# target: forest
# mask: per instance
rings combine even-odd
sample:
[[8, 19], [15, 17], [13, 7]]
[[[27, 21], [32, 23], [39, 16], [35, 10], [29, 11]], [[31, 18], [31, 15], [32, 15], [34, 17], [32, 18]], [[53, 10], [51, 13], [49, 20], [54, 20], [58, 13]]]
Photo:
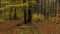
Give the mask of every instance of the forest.
[[[0, 30], [3, 30], [3, 32], [1, 32], [1, 34], [4, 34], [5, 31], [6, 31], [6, 33], [8, 33], [9, 34], [8, 32], [10, 32], [10, 34], [14, 34], [14, 32], [17, 34], [21, 34], [21, 32], [18, 33], [16, 33], [17, 32], [17, 30], [20, 30], [19, 28], [20, 28], [20, 26], [29, 26], [29, 27], [27, 27], [28, 28], [26, 32], [26, 34], [35, 34], [35, 33], [32, 32], [32, 33], [28, 33], [28, 30], [30, 32], [30, 26], [34, 26], [32, 27], [32, 30], [34, 30], [34, 32], [36, 31], [36, 29], [35, 30], [33, 29], [34, 27], [37, 27], [37, 31], [40, 28], [38, 27], [38, 23], [39, 25], [46, 24], [47, 22], [52, 24], [60, 24], [60, 3], [59, 2], [60, 2], [60, 0], [0, 0]], [[14, 31], [13, 33], [11, 33], [10, 31], [7, 32], [6, 30], [8, 30], [11, 29], [11, 31]], [[36, 34], [40, 34], [40, 33], [36, 33]], [[16, 32], [15, 31], [14, 29], [16, 29]], [[42, 24], [40, 24], [41, 22]], [[24, 27], [22, 29], [24, 29]], [[42, 27], [40, 27], [41, 29]], [[21, 31], [23, 32], [22, 30]], [[45, 26], [45, 25], [44, 25]], [[50, 26], [50, 25], [49, 25]], [[26, 27], [25, 28], [26, 28]], [[13, 29], [13, 30], [12, 30]]]

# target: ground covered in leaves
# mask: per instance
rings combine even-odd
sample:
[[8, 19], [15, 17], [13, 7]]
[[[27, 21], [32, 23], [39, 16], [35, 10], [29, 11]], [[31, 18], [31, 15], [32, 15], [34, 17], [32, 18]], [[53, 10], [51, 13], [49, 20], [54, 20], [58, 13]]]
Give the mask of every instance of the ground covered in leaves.
[[[51, 23], [47, 21], [39, 22], [33, 24], [33, 23], [29, 23], [29, 24], [17, 25], [17, 24], [14, 26], [12, 25], [13, 27], [10, 28], [5, 30], [6, 30], [0, 31], [0, 34], [60, 34], [60, 24], [59, 23]], [[14, 22], [14, 23], [17, 23], [17, 22]], [[12, 23], [13, 23], [13, 22]], [[17, 26], [16, 26], [17, 25]], [[2, 27], [3, 27], [3, 26]]]

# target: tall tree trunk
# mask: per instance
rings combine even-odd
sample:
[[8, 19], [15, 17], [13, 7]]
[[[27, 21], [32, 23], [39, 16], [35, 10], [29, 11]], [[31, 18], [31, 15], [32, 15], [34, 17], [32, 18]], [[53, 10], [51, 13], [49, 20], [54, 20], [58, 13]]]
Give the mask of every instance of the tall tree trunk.
[[14, 19], [17, 19], [16, 10], [16, 8], [14, 8]]
[[[27, 12], [26, 14], [27, 10], [26, 12], [26, 6], [23, 6], [24, 16], [24, 24], [25, 24], [29, 23], [27, 21]], [[27, 2], [25, 1], [27, 0], [23, 0], [23, 3]]]
[[12, 7], [11, 6], [9, 13], [9, 20], [11, 20], [12, 19], [11, 15], [12, 11]]
[[[29, 7], [28, 10], [28, 23], [31, 23], [32, 16], [32, 12], [31, 8], [32, 10], [32, 6], [27, 6]], [[31, 9], [29, 9], [30, 7]]]
[[[2, 11], [0, 9], [0, 14], [2, 18]], [[1, 9], [2, 5], [0, 2], [0, 7]], [[1, 3], [3, 1], [1, 0], [0, 0]]]

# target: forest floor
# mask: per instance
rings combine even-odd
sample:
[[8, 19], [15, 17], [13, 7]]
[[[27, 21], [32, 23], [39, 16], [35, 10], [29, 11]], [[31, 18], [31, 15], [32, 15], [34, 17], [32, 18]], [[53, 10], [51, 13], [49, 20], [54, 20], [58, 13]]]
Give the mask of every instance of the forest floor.
[[[25, 34], [60, 34], [60, 24], [56, 24], [56, 23], [50, 23], [46, 21], [42, 22], [41, 24], [40, 22], [34, 24], [26, 24], [26, 25], [24, 25], [24, 27], [21, 27], [22, 25], [21, 26], [16, 26], [17, 25], [16, 23], [21, 21], [19, 20], [17, 22], [14, 20], [11, 22], [12, 25], [11, 26], [12, 28], [9, 28], [10, 26], [9, 27], [6, 27], [6, 26], [9, 26], [5, 24], [4, 26], [2, 25], [3, 28], [4, 29], [5, 26], [5, 30], [2, 31], [2, 32], [0, 32], [0, 34], [19, 34], [20, 33], [20, 34], [24, 34], [23, 32], [25, 32]], [[25, 26], [28, 26], [28, 27], [25, 27]], [[33, 26], [33, 27], [30, 27], [30, 26]], [[6, 29], [6, 28], [9, 28], [9, 29]], [[30, 33], [28, 31], [30, 31]], [[38, 31], [38, 33], [36, 33]], [[20, 23], [17, 23], [20, 24]], [[29, 29], [27, 30], [27, 29]], [[35, 31], [33, 32], [33, 31]], [[14, 23], [13, 22], [14, 22]], [[13, 24], [12, 23], [13, 23]], [[15, 24], [15, 25], [14, 25]], [[13, 26], [13, 27], [12, 26]], [[19, 30], [20, 30], [20, 31]], [[19, 31], [19, 32], [18, 31]], [[32, 32], [32, 33], [31, 32]], [[35, 32], [35, 33], [34, 33]]]
[[60, 24], [52, 23], [46, 22], [46, 21], [42, 23], [36, 23], [35, 26], [36, 26], [38, 31], [42, 34], [60, 34]]

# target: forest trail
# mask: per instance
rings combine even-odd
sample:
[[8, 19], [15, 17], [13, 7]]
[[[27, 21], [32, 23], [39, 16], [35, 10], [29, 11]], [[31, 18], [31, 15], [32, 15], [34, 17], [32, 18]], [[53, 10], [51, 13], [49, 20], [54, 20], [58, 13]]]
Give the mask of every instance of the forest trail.
[[40, 23], [36, 23], [35, 25], [38, 31], [42, 34], [60, 34], [60, 24], [51, 23], [44, 21], [46, 22]]
[[17, 24], [21, 24], [23, 21], [24, 20], [16, 19], [18, 20], [13, 20], [9, 21], [6, 23], [0, 25], [0, 29], [2, 30], [6, 30], [17, 25]]
[[[26, 24], [25, 26], [34, 26], [36, 29], [40, 34], [60, 34], [60, 24], [51, 23], [46, 21], [41, 23], [39, 22], [34, 24]], [[12, 22], [10, 22], [10, 25], [7, 25], [7, 24], [3, 25], [4, 27], [2, 27], [2, 24], [1, 27], [2, 29], [7, 29], [2, 32], [1, 32], [2, 34], [9, 33], [8, 30], [9, 28], [11, 28], [11, 32], [10, 32], [11, 34], [16, 34], [16, 31], [19, 30], [20, 28], [15, 25], [22, 23], [22, 20], [13, 20]], [[22, 31], [22, 32], [26, 30], [26, 27], [24, 27], [20, 31]], [[19, 22], [19, 23], [16, 22]], [[12, 28], [11, 27], [12, 27]], [[12, 32], [13, 31], [13, 32]], [[27, 32], [27, 31], [26, 32]]]

